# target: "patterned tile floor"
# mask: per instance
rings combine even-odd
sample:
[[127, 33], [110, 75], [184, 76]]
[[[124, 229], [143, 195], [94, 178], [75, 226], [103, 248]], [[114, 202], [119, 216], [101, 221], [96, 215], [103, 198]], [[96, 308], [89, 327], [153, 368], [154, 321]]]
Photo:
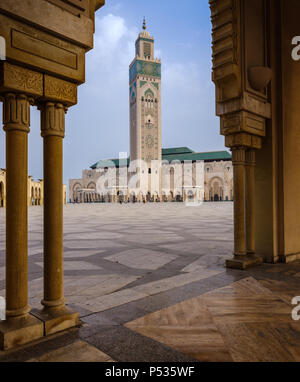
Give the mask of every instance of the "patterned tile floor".
[[[224, 269], [225, 259], [232, 257], [232, 203], [208, 203], [198, 207], [188, 207], [183, 204], [169, 203], [165, 204], [105, 205], [67, 205], [64, 211], [65, 294], [68, 304], [80, 313], [81, 327], [57, 334], [39, 342], [6, 352], [0, 352], [0, 361], [128, 361], [300, 361], [300, 321], [293, 321], [291, 299], [300, 294], [300, 263], [271, 265], [265, 264], [246, 272]], [[42, 297], [42, 207], [32, 207], [29, 211], [29, 293], [31, 306], [39, 308]], [[0, 296], [5, 296], [5, 268], [4, 245], [5, 239], [4, 234], [0, 237]], [[0, 209], [0, 227], [4, 233], [5, 210]]]

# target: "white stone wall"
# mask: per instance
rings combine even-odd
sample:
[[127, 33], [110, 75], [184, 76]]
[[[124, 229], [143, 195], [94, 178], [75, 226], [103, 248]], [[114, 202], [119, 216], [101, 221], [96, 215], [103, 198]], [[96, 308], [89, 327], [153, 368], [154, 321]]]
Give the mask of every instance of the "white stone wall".
[[222, 200], [233, 200], [233, 167], [231, 161], [216, 161], [212, 162], [206, 162], [204, 166], [205, 176], [205, 200], [210, 201], [214, 201], [218, 198]]
[[91, 201], [119, 201], [118, 195], [122, 195], [126, 201], [134, 196], [141, 201], [149, 192], [151, 198], [162, 200], [166, 199], [170, 201], [179, 197], [185, 200], [193, 194], [198, 197], [204, 193], [204, 199], [207, 201], [228, 201], [233, 200], [233, 169], [231, 161], [221, 161], [190, 163], [183, 164], [178, 161], [170, 163], [166, 163], [161, 167], [158, 162], [152, 162], [151, 173], [149, 175], [147, 163], [138, 173], [124, 167], [120, 169], [116, 168], [112, 168], [95, 170], [84, 170], [82, 179], [71, 179], [69, 183], [69, 193], [71, 202], [76, 201], [85, 201], [79, 200], [79, 190], [86, 194], [94, 194], [100, 196]]

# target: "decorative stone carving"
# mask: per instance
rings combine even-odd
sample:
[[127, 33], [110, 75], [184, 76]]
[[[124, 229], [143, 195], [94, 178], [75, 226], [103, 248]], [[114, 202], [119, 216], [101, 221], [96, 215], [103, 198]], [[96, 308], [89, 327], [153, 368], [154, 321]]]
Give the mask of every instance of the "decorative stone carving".
[[272, 75], [272, 71], [270, 68], [261, 66], [255, 66], [248, 69], [248, 76], [250, 84], [252, 88], [258, 91], [263, 91], [269, 83], [271, 81]]
[[222, 102], [240, 96], [241, 92], [241, 74], [239, 65], [238, 38], [237, 40], [238, 33], [237, 29], [238, 25], [238, 2], [235, 0], [210, 0], [211, 15], [212, 23], [213, 71], [213, 80], [216, 85], [216, 98], [217, 102]]
[[44, 97], [51, 100], [60, 101], [70, 106], [77, 104], [77, 85], [60, 79], [45, 75], [44, 86]]
[[[264, 32], [260, 31], [259, 51], [258, 58], [253, 56], [253, 49], [247, 49], [249, 43], [249, 35], [256, 26], [256, 22], [254, 14], [245, 28], [245, 22], [249, 5], [246, 0], [210, 0], [211, 15], [213, 32], [213, 74], [212, 78], [216, 86], [216, 114], [221, 117], [221, 134], [226, 136], [226, 145], [240, 145], [244, 143], [246, 147], [261, 148], [261, 138], [266, 135], [266, 118], [271, 118], [271, 110], [265, 87], [270, 79], [270, 69], [256, 65], [256, 70], [246, 67], [254, 60], [263, 60], [265, 53], [266, 46], [263, 42], [265, 38]], [[255, 83], [255, 87], [264, 88], [262, 93], [248, 86], [248, 68]], [[258, 5], [259, 16], [264, 17], [264, 0], [261, 1]]]
[[246, 160], [246, 156], [245, 149], [242, 147], [236, 147], [232, 149], [232, 161], [233, 165], [241, 164], [244, 165]]
[[64, 138], [65, 134], [65, 117], [66, 109], [63, 104], [59, 103], [47, 102], [39, 107], [42, 112], [41, 115], [41, 133], [42, 137], [48, 136], [50, 135], [54, 136], [58, 136]]
[[41, 96], [43, 95], [43, 75], [40, 73], [7, 63], [8, 62], [2, 62], [2, 77], [1, 81], [0, 90], [5, 91], [20, 91], [30, 95]]
[[249, 148], [260, 149], [262, 146], [262, 139], [259, 137], [255, 136], [251, 134], [244, 133], [240, 133], [238, 134], [234, 134], [225, 136], [225, 146], [231, 148], [237, 147], [238, 146], [242, 146], [245, 148]]
[[256, 115], [247, 112], [241, 111], [243, 112], [228, 114], [225, 116], [221, 117], [221, 134], [225, 135], [234, 134], [240, 132], [245, 132], [256, 135], [261, 136], [265, 136], [265, 119]]
[[11, 131], [16, 130], [23, 131], [28, 133], [31, 130], [29, 129], [30, 123], [30, 105], [34, 100], [22, 94], [17, 94], [9, 93], [4, 96], [3, 109], [3, 119], [4, 127], [3, 127], [5, 131]]
[[152, 62], [150, 61], [136, 60], [130, 68], [130, 78], [129, 82], [131, 83], [136, 77], [139, 74], [149, 77], [161, 78], [161, 63]]

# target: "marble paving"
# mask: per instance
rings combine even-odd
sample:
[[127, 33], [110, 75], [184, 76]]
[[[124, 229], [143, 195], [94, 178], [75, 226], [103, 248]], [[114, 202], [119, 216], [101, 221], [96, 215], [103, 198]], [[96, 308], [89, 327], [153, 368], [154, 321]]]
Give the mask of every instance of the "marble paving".
[[[209, 203], [196, 207], [189, 207], [182, 203], [138, 204], [118, 205], [94, 204], [68, 205], [64, 207], [64, 251], [65, 295], [68, 305], [80, 313], [81, 327], [52, 336], [38, 343], [28, 345], [16, 350], [0, 353], [0, 361], [53, 362], [57, 361], [96, 362], [129, 361], [226, 361], [300, 361], [300, 321], [293, 321], [291, 317], [291, 298], [300, 295], [300, 262], [289, 264], [265, 264], [247, 271], [225, 270], [224, 261], [232, 256], [233, 238], [233, 203]], [[29, 300], [31, 307], [40, 308], [43, 288], [43, 246], [42, 207], [31, 207], [29, 211]], [[5, 296], [5, 209], [0, 210], [0, 296]]]

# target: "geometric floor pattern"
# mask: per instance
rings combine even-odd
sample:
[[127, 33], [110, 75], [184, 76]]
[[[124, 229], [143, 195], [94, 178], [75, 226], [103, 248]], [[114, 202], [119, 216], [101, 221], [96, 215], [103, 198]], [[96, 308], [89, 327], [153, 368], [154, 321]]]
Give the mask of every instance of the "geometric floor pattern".
[[[292, 298], [300, 295], [300, 262], [289, 264], [265, 264], [246, 271], [229, 270], [224, 267], [225, 260], [232, 257], [233, 237], [233, 203], [206, 203], [202, 206], [191, 207], [181, 203], [143, 204], [117, 205], [100, 204], [68, 205], [64, 208], [64, 253], [65, 295], [68, 305], [80, 313], [81, 327], [51, 336], [41, 341], [7, 352], [0, 352], [0, 361], [108, 361], [179, 361], [300, 361], [300, 321], [292, 320]], [[29, 286], [30, 306], [40, 308], [43, 286], [42, 207], [31, 207], [29, 211]], [[0, 296], [5, 296], [5, 236], [0, 236]], [[4, 233], [5, 210], [0, 208], [0, 229]]]
[[188, 300], [137, 319], [126, 324], [128, 328], [164, 344], [200, 361], [228, 362], [245, 362], [300, 361], [300, 327], [291, 317], [291, 305], [284, 301], [280, 296], [272, 292], [251, 276], [236, 282], [226, 287], [214, 290], [192, 299]]

